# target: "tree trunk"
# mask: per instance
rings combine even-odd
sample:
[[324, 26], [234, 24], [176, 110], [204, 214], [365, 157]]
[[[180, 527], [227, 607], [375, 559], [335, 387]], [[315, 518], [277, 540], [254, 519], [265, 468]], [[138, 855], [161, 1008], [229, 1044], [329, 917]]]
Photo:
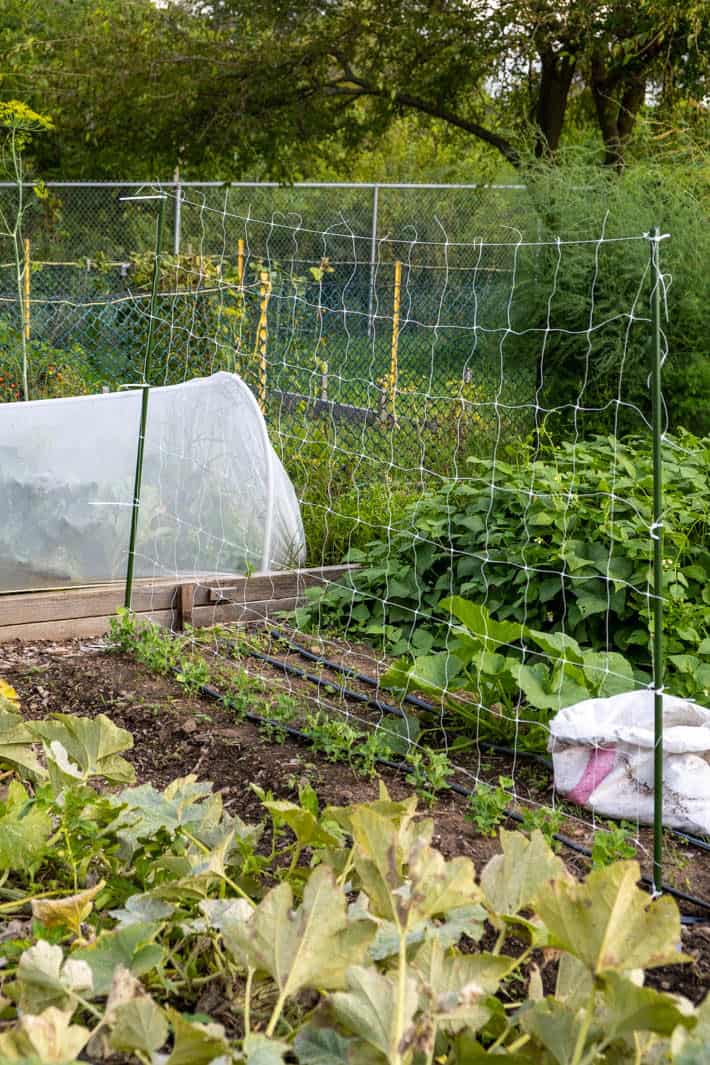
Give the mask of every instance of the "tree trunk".
[[536, 124], [536, 156], [553, 155], [558, 149], [564, 122], [569, 93], [575, 69], [576, 58], [572, 56], [557, 56], [550, 47], [540, 52], [541, 68], [541, 78], [535, 114]]
[[638, 73], [626, 73], [619, 71], [608, 71], [601, 56], [597, 54], [592, 59], [590, 84], [600, 131], [605, 149], [604, 164], [621, 172], [625, 166], [624, 154], [639, 111], [645, 100], [646, 79]]

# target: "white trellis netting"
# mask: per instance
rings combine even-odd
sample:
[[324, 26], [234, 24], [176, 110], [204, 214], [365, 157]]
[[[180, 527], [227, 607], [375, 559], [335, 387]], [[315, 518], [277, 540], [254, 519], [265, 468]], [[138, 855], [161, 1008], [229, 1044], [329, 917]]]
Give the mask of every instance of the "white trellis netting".
[[[136, 561], [137, 577], [158, 577], [179, 574], [238, 573], [282, 568], [301, 561], [304, 544], [299, 507], [292, 485], [269, 442], [261, 412], [247, 386], [235, 375], [223, 372], [175, 386], [153, 389], [150, 395]], [[141, 401], [139, 389], [109, 394], [1, 405], [0, 413], [0, 591], [122, 578], [125, 573]]]

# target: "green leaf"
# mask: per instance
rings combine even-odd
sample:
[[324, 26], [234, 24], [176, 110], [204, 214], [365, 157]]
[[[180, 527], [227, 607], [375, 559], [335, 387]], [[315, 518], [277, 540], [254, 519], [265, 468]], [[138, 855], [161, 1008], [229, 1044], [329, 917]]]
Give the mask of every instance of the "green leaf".
[[583, 663], [584, 674], [594, 694], [600, 698], [606, 698], [632, 690], [636, 687], [633, 670], [631, 663], [619, 653], [595, 652], [585, 652]]
[[25, 873], [31, 870], [44, 856], [47, 850], [47, 844], [53, 829], [52, 820], [49, 813], [32, 804], [27, 793], [19, 781], [12, 781], [9, 786], [5, 806], [5, 812], [0, 818], [0, 872], [8, 871]]
[[649, 1031], [668, 1036], [680, 1025], [686, 1028], [694, 1028], [697, 1019], [681, 1009], [678, 1000], [649, 988], [640, 987], [619, 972], [607, 972], [603, 979], [604, 991], [609, 1010], [604, 1019], [607, 1037], [612, 1035], [615, 1039], [632, 1034], [636, 1031]]
[[5, 764], [25, 770], [38, 777], [44, 776], [45, 772], [37, 759], [32, 746], [36, 741], [35, 736], [30, 727], [19, 714], [15, 712], [13, 704], [7, 700], [3, 700], [0, 704], [0, 764]]
[[370, 921], [359, 921], [349, 926], [346, 909], [346, 898], [329, 867], [321, 864], [311, 875], [306, 885], [302, 905], [295, 910], [291, 884], [283, 883], [269, 892], [246, 922], [235, 922], [225, 929], [225, 941], [236, 946], [252, 968], [269, 973], [277, 984], [282, 995], [292, 996], [305, 987], [331, 989], [345, 986], [345, 974], [348, 967], [363, 959], [376, 930]]
[[130, 896], [126, 901], [123, 908], [109, 911], [109, 915], [117, 921], [120, 928], [131, 924], [161, 921], [171, 916], [174, 911], [174, 906], [147, 893]]
[[313, 1025], [309, 1024], [299, 1030], [294, 1041], [294, 1048], [300, 1065], [348, 1065], [348, 1054], [353, 1041], [342, 1036], [332, 1028], [318, 1028]]
[[131, 783], [135, 778], [135, 773], [131, 765], [119, 753], [133, 747], [133, 739], [129, 732], [115, 725], [109, 718], [101, 713], [94, 718], [84, 718], [66, 714], [54, 714], [51, 719], [32, 723], [32, 732], [41, 738], [44, 743], [50, 770], [60, 785], [77, 778], [85, 780], [92, 776], [100, 776], [113, 783]]
[[431, 935], [435, 936], [444, 947], [456, 946], [463, 935], [475, 942], [480, 940], [484, 932], [484, 926], [487, 915], [486, 911], [480, 903], [474, 903], [455, 907], [448, 910], [444, 921], [436, 925], [431, 925]]
[[[576, 1048], [581, 1026], [584, 1022], [584, 1013], [573, 1009], [564, 1003], [545, 997], [522, 1012], [520, 1023], [523, 1030], [549, 1051], [557, 1065], [570, 1065], [579, 1059], [575, 1057]], [[590, 1046], [595, 1040], [598, 1030], [591, 1026], [583, 1046]]]
[[710, 996], [706, 996], [703, 1002], [695, 1011], [697, 1024], [690, 1035], [682, 1029], [674, 1035], [674, 1043], [680, 1043], [677, 1053], [673, 1058], [674, 1065], [707, 1065], [707, 1049], [710, 1044]]
[[229, 1054], [229, 1045], [226, 1039], [222, 1025], [214, 1023], [202, 1024], [186, 1020], [177, 1011], [170, 1009], [169, 1016], [174, 1034], [174, 1047], [164, 1065], [209, 1065], [217, 1058]]
[[174, 780], [162, 793], [150, 783], [125, 789], [117, 796], [113, 797], [112, 803], [121, 810], [113, 826], [120, 837], [128, 843], [130, 849], [135, 849], [141, 839], [150, 839], [162, 830], [172, 835], [184, 825], [192, 832], [206, 822], [214, 823], [217, 812], [222, 813], [221, 800], [214, 804], [216, 797], [212, 795], [212, 785], [207, 782], [198, 782], [194, 775]]
[[653, 901], [635, 885], [641, 876], [638, 862], [630, 861], [617, 863], [590, 873], [583, 883], [558, 879], [537, 894], [534, 907], [558, 945], [578, 958], [596, 975], [610, 970], [625, 971], [678, 963], [688, 959], [677, 951], [681, 940], [680, 917], [676, 903], [668, 895]]
[[20, 958], [16, 975], [19, 992], [18, 1002], [20, 1009], [27, 1013], [40, 1013], [50, 1006], [63, 1008], [72, 1007], [74, 991], [84, 997], [92, 992], [93, 978], [90, 966], [74, 956], [65, 960], [60, 946], [50, 944], [45, 940], [39, 940], [36, 944], [23, 952]]
[[325, 846], [336, 846], [342, 842], [340, 838], [326, 829], [310, 811], [297, 804], [287, 801], [266, 800], [261, 803], [277, 820], [286, 824], [292, 831], [296, 837], [299, 846], [304, 847], [314, 844], [319, 844]]
[[490, 907], [499, 916], [513, 916], [528, 908], [537, 894], [552, 880], [570, 878], [562, 860], [554, 854], [539, 830], [534, 830], [529, 838], [518, 832], [511, 832], [501, 829], [500, 838], [502, 853], [491, 858], [481, 874], [481, 886]]
[[515, 967], [515, 959], [483, 952], [474, 954], [460, 955], [448, 953], [435, 937], [429, 937], [414, 958], [413, 967], [420, 975], [424, 984], [433, 997], [433, 1010], [438, 1025], [444, 1030], [455, 1033], [465, 1027], [473, 1032], [487, 1023], [491, 1012], [484, 1000], [496, 992], [502, 979]]
[[606, 613], [610, 608], [610, 603], [606, 597], [585, 593], [576, 593], [575, 601], [581, 617], [585, 619], [595, 614], [602, 613]]
[[74, 951], [72, 957], [86, 962], [92, 971], [95, 993], [101, 995], [107, 994], [111, 986], [114, 972], [120, 964], [136, 976], [143, 976], [161, 963], [164, 953], [163, 948], [152, 942], [160, 926], [153, 923], [135, 923], [119, 929], [102, 933], [91, 946]]
[[[553, 658], [563, 658], [574, 663], [581, 663], [583, 656], [582, 651], [577, 641], [567, 634], [559, 632], [549, 633], [531, 630], [527, 634], [541, 649]], [[560, 580], [555, 577], [554, 582], [559, 590]]]
[[[354, 966], [348, 972], [347, 981], [348, 991], [333, 994], [329, 1001], [336, 1018], [348, 1029], [381, 1052], [389, 1061], [397, 1056], [397, 986], [394, 978], [380, 973], [375, 969]], [[402, 1022], [402, 1033], [410, 1026], [418, 1005], [417, 983], [411, 976], [407, 976], [404, 991]]]
[[454, 655], [448, 652], [443, 652], [438, 654], [417, 656], [412, 664], [408, 659], [399, 660], [392, 664], [382, 678], [382, 684], [387, 687], [416, 690], [432, 694], [438, 694], [449, 689], [452, 680], [461, 673], [464, 664]]
[[243, 1051], [246, 1055], [247, 1065], [282, 1065], [285, 1054], [290, 1050], [289, 1045], [282, 1041], [274, 1039], [258, 1033], [252, 1033], [243, 1040]]
[[119, 1007], [116, 1011], [109, 1041], [112, 1049], [121, 1052], [132, 1052], [139, 1051], [149, 1056], [162, 1047], [168, 1037], [168, 1027], [162, 1010], [148, 995], [135, 998]]
[[497, 646], [518, 643], [526, 633], [526, 627], [520, 623], [504, 621], [496, 621], [492, 619], [489, 612], [484, 606], [455, 595], [442, 600], [439, 605], [441, 609], [449, 612], [462, 622], [469, 632], [482, 640], [489, 651], [495, 651]]

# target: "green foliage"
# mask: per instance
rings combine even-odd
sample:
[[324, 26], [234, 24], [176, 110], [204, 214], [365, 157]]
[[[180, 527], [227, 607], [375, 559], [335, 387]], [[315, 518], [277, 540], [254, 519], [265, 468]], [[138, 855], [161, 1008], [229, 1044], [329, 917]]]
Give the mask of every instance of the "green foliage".
[[[116, 1052], [143, 1064], [163, 1056], [169, 1065], [223, 1062], [279, 1065], [289, 1053], [304, 1065], [360, 1059], [413, 1065], [418, 1048], [427, 1045], [456, 1065], [491, 1055], [530, 1065], [565, 1046], [578, 1049], [564, 1061], [616, 1063], [633, 1047], [639, 1065], [674, 1060], [690, 1062], [704, 1018], [674, 997], [639, 987], [633, 969], [682, 963], [678, 909], [670, 899], [652, 901], [635, 886], [640, 872], [636, 863], [615, 863], [576, 884], [537, 830], [529, 840], [518, 833], [501, 833], [502, 853], [489, 861], [478, 882], [469, 858], [446, 859], [431, 844], [433, 823], [417, 817], [416, 798], [393, 802], [382, 784], [376, 802], [320, 810], [314, 789], [302, 782], [297, 803], [260, 796], [273, 826], [271, 852], [262, 848], [261, 829], [227, 813], [212, 786], [190, 777], [173, 781], [163, 792], [147, 784], [102, 795], [93, 781], [53, 775], [32, 793], [11, 779], [3, 816], [43, 819], [55, 842], [34, 827], [31, 860], [19, 845], [7, 856], [3, 876], [3, 916], [19, 916], [31, 905], [35, 924], [16, 933], [11, 919], [3, 942], [1, 1058], [9, 1062], [73, 1063], [91, 1038], [90, 1054]], [[531, 952], [536, 947], [554, 948], [560, 958], [555, 996], [519, 998]], [[89, 757], [87, 725], [72, 735], [72, 754], [87, 767], [109, 767], [120, 729], [99, 727]], [[469, 949], [483, 937], [485, 918], [499, 933], [493, 952]], [[446, 768], [431, 761], [426, 771], [433, 790]], [[221, 1024], [204, 1014], [204, 1003], [219, 1001]], [[519, 1008], [504, 1010], [499, 995]], [[67, 727], [66, 715], [58, 715], [54, 725]], [[55, 741], [44, 735], [46, 753]]]
[[[425, 3], [340, 0], [325, 7], [304, 2], [286, 18], [278, 4], [254, 11], [241, 0], [228, 0], [215, 6], [193, 1], [154, 6], [149, 0], [57, 0], [49, 13], [40, 0], [9, 0], [4, 39], [8, 83], [29, 96], [31, 103], [56, 115], [57, 132], [38, 155], [40, 163], [79, 176], [111, 176], [128, 169], [137, 178], [170, 172], [176, 161], [209, 177], [245, 174], [291, 179], [300, 172], [317, 178], [329, 164], [349, 177], [353, 157], [376, 145], [403, 113], [431, 119], [432, 138], [447, 140], [447, 131], [460, 133], [456, 147], [468, 155], [479, 179], [478, 160], [485, 149], [498, 167], [506, 160], [518, 165], [532, 147], [541, 159], [558, 148], [561, 133], [593, 132], [611, 164], [622, 156], [643, 105], [645, 84], [659, 87], [650, 112], [669, 123], [682, 113], [680, 105], [702, 99], [707, 32], [701, 2], [653, 1], [639, 9], [619, 0], [602, 9], [560, 9], [549, 0], [535, 13], [513, 0], [505, 0], [492, 11], [485, 3], [459, 0], [434, 11]], [[114, 132], [131, 126], [134, 136], [130, 145]], [[234, 26], [240, 27], [240, 49], [236, 55], [233, 46]], [[73, 87], [69, 105], [64, 87], [69, 79]], [[421, 155], [400, 153], [421, 166]], [[391, 135], [381, 150], [398, 147]]]
[[476, 827], [483, 836], [494, 836], [501, 823], [505, 820], [506, 812], [510, 805], [511, 798], [510, 791], [514, 783], [512, 778], [500, 775], [498, 779], [498, 785], [494, 787], [484, 782], [479, 782], [468, 798], [466, 816]]
[[[589, 297], [592, 291], [595, 335], [589, 350], [589, 370], [581, 402], [585, 408], [602, 407], [619, 394], [625, 404], [604, 425], [617, 424], [617, 433], [638, 431], [638, 407], [648, 419], [650, 413], [648, 325], [646, 320], [630, 327], [619, 308], [632, 308], [645, 319], [648, 313], [648, 294], [639, 288], [639, 275], [649, 259], [645, 241], [617, 242], [600, 248], [598, 256], [571, 249], [558, 260], [555, 238], [578, 239], [603, 232], [608, 238], [644, 233], [657, 224], [667, 236], [659, 246], [659, 263], [666, 280], [663, 293], [664, 341], [663, 391], [669, 426], [675, 433], [682, 427], [702, 436], [710, 433], [710, 414], [705, 398], [710, 387], [710, 372], [705, 342], [708, 330], [708, 307], [700, 281], [710, 250], [710, 239], [706, 228], [708, 173], [707, 155], [701, 152], [672, 160], [650, 159], [628, 169], [621, 181], [591, 165], [583, 153], [566, 157], [562, 167], [538, 166], [530, 174], [530, 194], [541, 215], [544, 237], [552, 243], [538, 256], [536, 282], [517, 295], [518, 313], [527, 326], [546, 326], [546, 308], [540, 304], [539, 293], [554, 291], [553, 313], [564, 317], [565, 330], [550, 338], [545, 350], [544, 379], [539, 400], [547, 408], [577, 402], [586, 355], [572, 331], [585, 329], [590, 318]], [[585, 414], [585, 424], [592, 422], [592, 415]]]
[[429, 749], [412, 749], [407, 752], [406, 761], [408, 768], [406, 780], [421, 798], [431, 805], [436, 799], [438, 793], [447, 787], [450, 775], [453, 771], [445, 752], [439, 752]]
[[[484, 702], [515, 706], [516, 692], [522, 690], [530, 706], [552, 710], [590, 694], [611, 694], [647, 681], [650, 669], [648, 602], [651, 550], [651, 453], [643, 441], [595, 437], [582, 443], [544, 443], [538, 452], [522, 452], [517, 459], [469, 460], [470, 476], [447, 482], [406, 508], [397, 530], [348, 556], [363, 567], [326, 591], [310, 592], [311, 605], [297, 615], [301, 624], [347, 628], [397, 654], [423, 649], [409, 683], [425, 690], [453, 689], [457, 673], [466, 666], [468, 691], [486, 690]], [[710, 682], [707, 604], [710, 558], [707, 548], [710, 500], [707, 476], [708, 440], [683, 434], [665, 439], [665, 569], [668, 688], [675, 694], [704, 699]], [[468, 605], [469, 632], [452, 632], [445, 619], [459, 609], [441, 605], [450, 592], [485, 604], [485, 609]], [[524, 656], [499, 653], [524, 639], [537, 645]], [[447, 656], [428, 656], [428, 648], [449, 647]], [[493, 625], [505, 623], [499, 638]]]
[[608, 866], [619, 860], [634, 858], [636, 851], [633, 842], [634, 830], [633, 826], [625, 822], [617, 824], [609, 822], [606, 826], [595, 831], [592, 844], [592, 864], [595, 869]]
[[[561, 844], [554, 838], [560, 831], [564, 820], [564, 812], [559, 808], [553, 809], [542, 805], [533, 809], [525, 808], [522, 812], [522, 827], [529, 833], [539, 831], [552, 849], [558, 852], [561, 848]], [[633, 857], [635, 853], [635, 848], [630, 856], [626, 853], [625, 857]]]

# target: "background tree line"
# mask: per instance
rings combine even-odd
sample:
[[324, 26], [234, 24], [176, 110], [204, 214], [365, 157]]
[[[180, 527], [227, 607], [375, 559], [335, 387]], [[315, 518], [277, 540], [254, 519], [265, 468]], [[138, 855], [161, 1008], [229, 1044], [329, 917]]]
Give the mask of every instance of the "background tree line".
[[[670, 329], [666, 384], [675, 420], [703, 430], [709, 419], [710, 370], [705, 345], [710, 324], [702, 287], [708, 254], [708, 69], [710, 18], [706, 0], [406, 0], [190, 0], [3, 0], [0, 36], [2, 100], [19, 100], [52, 119], [52, 128], [32, 140], [27, 171], [45, 179], [168, 179], [178, 165], [184, 178], [305, 180], [514, 181], [526, 184], [539, 219], [539, 235], [589, 235], [605, 224], [610, 235], [644, 231], [656, 221], [674, 236], [664, 247], [664, 262], [674, 281], [669, 290]], [[569, 308], [588, 298], [589, 277], [568, 279]], [[574, 380], [578, 369], [562, 347], [558, 355], [561, 376]], [[594, 379], [603, 395], [605, 366], [615, 363], [612, 351]], [[596, 295], [612, 307], [620, 292], [614, 288]], [[631, 262], [618, 271], [631, 284], [634, 273]], [[643, 390], [642, 366], [636, 367], [637, 388]], [[543, 312], [532, 299], [530, 316]]]

